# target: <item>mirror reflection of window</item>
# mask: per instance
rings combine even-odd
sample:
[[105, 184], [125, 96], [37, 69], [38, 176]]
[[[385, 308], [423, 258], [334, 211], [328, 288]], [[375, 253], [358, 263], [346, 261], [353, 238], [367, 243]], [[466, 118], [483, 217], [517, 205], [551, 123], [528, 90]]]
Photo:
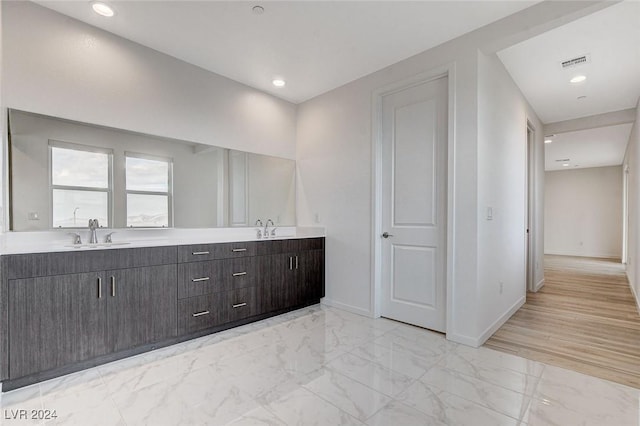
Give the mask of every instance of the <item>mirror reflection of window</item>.
[[89, 219], [98, 219], [101, 226], [108, 227], [112, 221], [110, 211], [112, 193], [111, 176], [112, 158], [113, 154], [111, 150], [62, 142], [50, 141], [51, 215], [53, 228], [75, 228], [86, 227]]
[[143, 154], [125, 153], [126, 159], [126, 227], [167, 227], [172, 226], [172, 159], [148, 156]]

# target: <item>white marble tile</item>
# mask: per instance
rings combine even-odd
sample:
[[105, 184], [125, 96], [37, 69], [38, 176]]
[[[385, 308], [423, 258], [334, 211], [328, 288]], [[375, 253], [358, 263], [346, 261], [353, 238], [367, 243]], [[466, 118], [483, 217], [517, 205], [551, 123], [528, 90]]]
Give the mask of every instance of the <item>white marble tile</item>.
[[394, 329], [375, 339], [375, 343], [394, 350], [404, 350], [409, 352], [412, 356], [421, 357], [432, 360], [434, 356], [450, 352], [456, 348], [457, 344], [446, 340], [442, 335], [435, 333], [416, 327], [411, 328], [405, 324]]
[[323, 368], [318, 373], [314, 373], [314, 378], [304, 385], [304, 387], [320, 397], [357, 418], [364, 421], [389, 402], [391, 398], [343, 375], [329, 369]]
[[534, 418], [548, 417], [548, 413], [563, 413], [569, 411], [603, 421], [610, 422], [615, 419], [623, 424], [640, 423], [640, 390], [553, 366], [546, 366], [533, 398], [538, 403], [532, 403], [532, 409], [535, 414]]
[[532, 395], [539, 380], [539, 377], [527, 375], [513, 370], [489, 364], [485, 364], [476, 360], [469, 360], [455, 353], [447, 353], [437, 365], [443, 368], [453, 370], [462, 374], [500, 386], [530, 396]]
[[440, 361], [444, 355], [436, 354], [430, 357], [425, 356], [421, 357], [415, 356], [409, 351], [399, 346], [388, 347], [377, 344], [373, 342], [368, 342], [353, 349], [350, 353], [377, 363], [385, 367], [397, 372], [413, 378], [418, 378], [424, 374], [428, 369]]
[[369, 426], [388, 426], [392, 425], [403, 426], [449, 426], [439, 420], [413, 408], [399, 402], [393, 401], [379, 411], [365, 423]]
[[407, 388], [413, 382], [412, 378], [361, 357], [349, 353], [339, 357], [327, 364], [327, 367], [364, 384], [372, 388], [389, 396], [393, 396], [397, 395]]
[[640, 425], [640, 415], [637, 409], [635, 411], [630, 410], [619, 412], [607, 410], [606, 408], [596, 408], [585, 405], [585, 410], [576, 411], [565, 408], [563, 406], [550, 401], [533, 399], [529, 408], [523, 418], [523, 423], [530, 426], [561, 426], [570, 425], [593, 426], [636, 426]]
[[544, 364], [539, 362], [530, 360], [517, 356], [497, 351], [483, 347], [475, 348], [463, 345], [458, 345], [454, 351], [457, 355], [472, 363], [493, 366], [508, 369], [525, 374], [538, 377], [542, 375], [544, 368]]
[[417, 381], [398, 397], [397, 400], [418, 410], [446, 425], [501, 426], [514, 426], [518, 424], [518, 420], [443, 390], [428, 385], [421, 381]]
[[443, 390], [501, 413], [510, 416], [518, 421], [526, 411], [529, 400], [525, 395], [457, 372], [452, 370], [443, 369], [437, 366], [430, 369], [420, 380], [423, 384]]
[[176, 398], [171, 385], [167, 383], [158, 383], [132, 391], [122, 391], [111, 395], [127, 425], [159, 425], [198, 424], [202, 422], [200, 411], [187, 404], [180, 398]]
[[37, 418], [33, 418], [32, 414], [33, 410], [39, 410], [43, 408], [39, 385], [35, 384], [27, 387], [17, 389], [0, 394], [0, 424], [15, 425], [29, 425], [42, 424], [41, 420]]
[[244, 414], [228, 424], [230, 426], [288, 426], [285, 422], [277, 417], [271, 412], [262, 407], [259, 407], [249, 412]]
[[360, 425], [364, 424], [352, 416], [324, 400], [306, 389], [299, 389], [284, 396], [278, 400], [264, 407], [277, 418], [282, 420], [286, 425], [302, 425], [306, 426], [323, 425]]

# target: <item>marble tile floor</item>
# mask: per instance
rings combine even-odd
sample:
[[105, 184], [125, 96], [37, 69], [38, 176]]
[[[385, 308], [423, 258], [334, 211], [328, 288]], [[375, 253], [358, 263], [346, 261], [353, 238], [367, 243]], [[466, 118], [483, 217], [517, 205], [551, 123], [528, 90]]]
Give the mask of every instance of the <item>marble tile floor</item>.
[[[384, 426], [427, 425], [559, 425], [640, 426], [640, 390], [485, 348], [472, 348], [447, 341], [442, 335], [386, 319], [370, 319], [332, 308], [317, 305], [262, 321], [2, 394], [0, 400], [2, 425], [54, 424], [77, 425], [357, 425]], [[47, 420], [38, 419], [38, 415], [54, 411], [58, 418]], [[28, 419], [14, 418], [24, 413]]]

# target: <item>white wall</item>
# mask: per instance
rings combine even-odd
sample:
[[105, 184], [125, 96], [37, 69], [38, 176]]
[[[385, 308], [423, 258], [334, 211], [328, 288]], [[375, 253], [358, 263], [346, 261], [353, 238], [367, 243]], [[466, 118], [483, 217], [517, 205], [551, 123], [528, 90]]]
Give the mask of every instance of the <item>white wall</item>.
[[[533, 241], [532, 266], [534, 270], [534, 284], [543, 280], [543, 259], [542, 244], [543, 226], [541, 221], [543, 209], [541, 193], [544, 181], [544, 161], [542, 124], [497, 56], [479, 53], [478, 58], [478, 264], [477, 292], [479, 304], [478, 320], [479, 332], [483, 340], [491, 336], [507, 318], [525, 302], [526, 288], [526, 237], [527, 119], [535, 129], [534, 182], [534, 211], [530, 236]], [[487, 208], [492, 208], [492, 220], [487, 219]]]
[[[524, 183], [527, 115], [538, 127], [536, 199], [542, 201], [542, 127], [503, 68], [494, 59], [478, 59], [478, 48], [490, 53], [581, 16], [594, 5], [563, 2], [549, 3], [545, 2], [355, 81], [299, 105], [297, 137], [298, 183], [298, 219], [300, 225], [323, 224], [327, 230], [327, 303], [369, 315], [375, 311], [372, 295], [372, 238], [379, 237], [372, 234], [372, 94], [378, 89], [439, 67], [453, 65], [456, 74], [450, 76], [453, 87], [453, 161], [453, 168], [450, 172], [452, 206], [448, 222], [454, 236], [449, 248], [451, 267], [450, 307], [447, 336], [453, 340], [474, 345], [481, 344], [493, 326], [499, 325], [520, 301], [525, 288], [524, 253]], [[536, 280], [542, 280], [542, 213], [536, 216]], [[497, 238], [507, 245], [499, 251], [515, 261], [513, 268], [505, 268], [503, 259], [485, 252], [494, 246], [484, 238]], [[482, 221], [486, 205], [497, 206], [498, 217], [491, 225]], [[492, 160], [480, 152], [485, 149], [499, 157], [494, 170]], [[494, 88], [498, 90], [499, 99], [508, 102], [504, 106], [492, 98]], [[505, 291], [501, 296], [497, 291], [499, 279], [504, 279]], [[499, 133], [500, 139], [495, 141], [490, 137]], [[508, 191], [503, 196], [500, 189]]]
[[2, 106], [138, 132], [288, 158], [295, 158], [295, 130], [296, 106], [290, 103], [114, 35], [26, 1], [2, 1]]
[[635, 295], [639, 311], [640, 311], [640, 276], [638, 273], [638, 265], [640, 262], [640, 99], [636, 108], [636, 118], [630, 136], [629, 142], [623, 163], [628, 169], [628, 192], [629, 196], [628, 201], [628, 233], [627, 274], [632, 290]]
[[621, 165], [609, 167], [587, 168], [573, 170], [549, 171], [545, 173], [545, 254], [614, 258], [620, 259], [622, 248], [622, 196], [623, 182]]

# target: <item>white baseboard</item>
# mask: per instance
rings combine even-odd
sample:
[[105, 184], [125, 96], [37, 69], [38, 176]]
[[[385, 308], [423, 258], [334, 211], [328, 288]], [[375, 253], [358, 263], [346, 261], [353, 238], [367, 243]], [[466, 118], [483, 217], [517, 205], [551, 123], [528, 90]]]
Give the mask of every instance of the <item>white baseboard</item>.
[[454, 342], [462, 344], [467, 346], [476, 347], [481, 346], [478, 343], [479, 340], [476, 338], [464, 335], [453, 333], [446, 333], [446, 339]]
[[373, 318], [373, 312], [357, 307], [339, 302], [326, 297], [321, 300], [321, 304], [346, 311], [366, 317]]
[[536, 285], [535, 283], [534, 287], [533, 292], [537, 292], [544, 286], [545, 280], [543, 277]]
[[614, 260], [622, 262], [621, 256], [620, 254], [602, 253], [590, 253], [567, 251], [560, 250], [558, 251], [547, 251], [545, 250], [544, 254], [547, 255], [571, 256], [574, 257], [585, 257], [607, 259]]
[[640, 295], [636, 292], [635, 288], [631, 282], [627, 272], [625, 270], [625, 274], [630, 287], [632, 293], [635, 299], [638, 311], [640, 314]]
[[511, 306], [511, 308], [501, 316], [482, 333], [478, 338], [475, 347], [478, 347], [485, 343], [516, 311], [525, 304], [526, 300], [526, 296], [523, 296]]

